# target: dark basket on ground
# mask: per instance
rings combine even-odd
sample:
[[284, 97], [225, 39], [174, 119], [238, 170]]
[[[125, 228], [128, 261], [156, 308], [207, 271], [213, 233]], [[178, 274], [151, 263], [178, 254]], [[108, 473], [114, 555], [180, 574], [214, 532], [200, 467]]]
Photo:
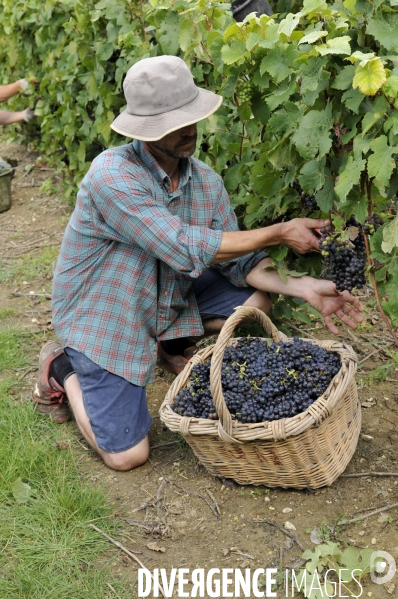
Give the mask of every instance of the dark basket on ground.
[[[347, 466], [356, 448], [361, 426], [361, 413], [355, 380], [357, 358], [351, 347], [336, 341], [304, 340], [336, 353], [340, 356], [341, 368], [324, 393], [304, 412], [293, 417], [253, 424], [245, 424], [233, 419], [225, 404], [221, 383], [221, 368], [225, 347], [236, 344], [237, 340], [230, 337], [234, 329], [245, 317], [256, 318], [275, 341], [293, 341], [277, 330], [268, 317], [256, 308], [239, 307], [226, 322], [215, 344], [198, 352], [173, 382], [160, 409], [160, 418], [171, 431], [180, 433], [191, 447], [199, 460], [210, 473], [216, 476], [230, 478], [241, 484], [265, 485], [269, 487], [316, 488], [332, 484]], [[210, 387], [219, 420], [183, 417], [174, 412], [170, 406], [178, 392], [186, 386], [194, 365], [205, 362], [211, 355]]]

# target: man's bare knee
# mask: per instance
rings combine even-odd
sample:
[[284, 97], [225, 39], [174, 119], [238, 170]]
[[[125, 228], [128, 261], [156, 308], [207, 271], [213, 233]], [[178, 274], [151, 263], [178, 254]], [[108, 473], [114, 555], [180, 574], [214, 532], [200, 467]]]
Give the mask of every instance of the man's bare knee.
[[268, 293], [263, 291], [258, 290], [249, 297], [243, 305], [247, 307], [255, 307], [261, 310], [266, 313], [271, 309], [273, 301]]
[[121, 471], [127, 471], [138, 467], [144, 464], [147, 460], [149, 456], [149, 444], [147, 437], [136, 446], [129, 450], [118, 453], [102, 453], [102, 457], [106, 465], [114, 470]]

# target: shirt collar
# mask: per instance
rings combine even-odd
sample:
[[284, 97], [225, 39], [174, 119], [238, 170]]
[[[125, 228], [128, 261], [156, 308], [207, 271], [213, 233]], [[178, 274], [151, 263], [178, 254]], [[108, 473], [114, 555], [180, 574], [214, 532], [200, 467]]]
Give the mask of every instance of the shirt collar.
[[[170, 179], [166, 172], [162, 169], [153, 156], [146, 148], [142, 141], [138, 140], [134, 140], [132, 145], [138, 158], [151, 173], [154, 178], [161, 184], [165, 183], [170, 184]], [[179, 185], [180, 187], [186, 184], [192, 175], [192, 167], [191, 158], [180, 159], [179, 168]]]

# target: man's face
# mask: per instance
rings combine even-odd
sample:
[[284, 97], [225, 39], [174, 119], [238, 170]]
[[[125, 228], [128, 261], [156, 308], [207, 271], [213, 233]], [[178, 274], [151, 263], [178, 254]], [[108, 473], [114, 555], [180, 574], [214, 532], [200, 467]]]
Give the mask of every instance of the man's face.
[[156, 141], [147, 142], [149, 148], [153, 148], [163, 154], [175, 158], [187, 158], [195, 153], [197, 137], [197, 123], [189, 125], [171, 133]]

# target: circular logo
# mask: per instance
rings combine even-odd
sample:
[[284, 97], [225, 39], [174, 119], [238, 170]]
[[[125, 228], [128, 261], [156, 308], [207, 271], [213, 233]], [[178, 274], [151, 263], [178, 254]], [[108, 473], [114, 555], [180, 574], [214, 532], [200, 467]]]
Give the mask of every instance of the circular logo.
[[370, 558], [370, 575], [371, 579], [374, 583], [379, 585], [384, 584], [392, 580], [396, 572], [396, 564], [395, 560], [392, 555], [387, 552], [380, 550], [376, 550], [378, 551], [373, 552]]

